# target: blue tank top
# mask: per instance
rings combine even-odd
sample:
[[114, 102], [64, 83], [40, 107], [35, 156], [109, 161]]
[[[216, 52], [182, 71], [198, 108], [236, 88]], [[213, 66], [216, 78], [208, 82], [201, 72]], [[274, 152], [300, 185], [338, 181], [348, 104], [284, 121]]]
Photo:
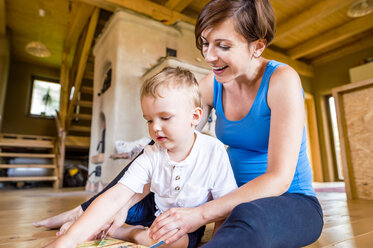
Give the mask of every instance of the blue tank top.
[[[267, 63], [258, 92], [251, 108], [248, 113], [243, 119], [236, 121], [231, 121], [226, 118], [223, 110], [222, 101], [222, 84], [218, 82], [214, 79], [214, 95], [213, 104], [216, 111], [216, 125], [215, 129], [216, 135], [224, 144], [228, 146], [227, 150], [237, 184], [240, 186], [265, 173], [267, 169], [267, 161], [270, 127], [271, 111], [267, 103], [267, 96], [269, 81], [273, 73], [277, 67], [284, 64], [272, 60]], [[307, 195], [316, 196], [312, 186], [312, 172], [307, 155], [305, 128], [304, 127], [301, 145], [294, 177], [290, 187], [287, 192], [292, 193], [299, 193]]]

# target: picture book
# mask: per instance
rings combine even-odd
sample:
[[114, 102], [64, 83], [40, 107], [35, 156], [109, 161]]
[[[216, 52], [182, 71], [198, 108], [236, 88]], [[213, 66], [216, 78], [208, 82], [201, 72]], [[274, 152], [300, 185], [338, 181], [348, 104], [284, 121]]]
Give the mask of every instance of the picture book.
[[[106, 248], [148, 248], [145, 246], [139, 245], [124, 241], [116, 239], [110, 238], [108, 238], [104, 240], [103, 241], [99, 247]], [[76, 248], [95, 248], [100, 244], [101, 240], [97, 240], [93, 241], [88, 241], [81, 244]]]

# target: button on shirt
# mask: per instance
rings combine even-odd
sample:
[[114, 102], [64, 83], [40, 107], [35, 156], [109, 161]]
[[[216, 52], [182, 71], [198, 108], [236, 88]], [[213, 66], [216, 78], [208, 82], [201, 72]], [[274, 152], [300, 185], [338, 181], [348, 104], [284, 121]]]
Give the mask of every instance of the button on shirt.
[[119, 182], [123, 184], [132, 190], [137, 193], [142, 193], [144, 185], [150, 182], [151, 186], [150, 190], [155, 193], [155, 202], [158, 209], [156, 216], [173, 207], [195, 207], [204, 204], [209, 200], [218, 198], [228, 193], [237, 188], [233, 173], [228, 156], [223, 144], [215, 138], [200, 133], [196, 131], [197, 137], [189, 156], [184, 160], [180, 162], [171, 161], [168, 155], [167, 150], [156, 144], [144, 147], [144, 153], [135, 160]]

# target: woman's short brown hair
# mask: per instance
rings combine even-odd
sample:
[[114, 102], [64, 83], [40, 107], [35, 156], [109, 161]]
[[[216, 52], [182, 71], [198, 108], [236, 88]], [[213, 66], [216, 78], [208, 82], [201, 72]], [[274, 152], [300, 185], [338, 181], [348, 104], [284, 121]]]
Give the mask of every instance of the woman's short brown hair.
[[195, 28], [196, 47], [202, 51], [202, 45], [201, 34], [206, 28], [211, 27], [229, 18], [232, 18], [234, 22], [236, 31], [242, 35], [249, 43], [260, 39], [264, 39], [267, 41], [267, 45], [272, 41], [275, 31], [275, 18], [273, 10], [269, 0], [212, 0], [203, 8], [198, 18]]

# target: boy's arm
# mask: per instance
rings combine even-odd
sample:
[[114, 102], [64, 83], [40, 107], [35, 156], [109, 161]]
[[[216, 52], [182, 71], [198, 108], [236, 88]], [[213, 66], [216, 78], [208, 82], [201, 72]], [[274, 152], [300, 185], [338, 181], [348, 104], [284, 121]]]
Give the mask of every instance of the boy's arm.
[[150, 183], [149, 183], [144, 186], [143, 193], [137, 193], [133, 195], [131, 199], [127, 202], [123, 208], [121, 208], [115, 216], [111, 225], [108, 231], [108, 235], [113, 235], [118, 228], [122, 226], [125, 222], [127, 217], [128, 210], [137, 203], [146, 197], [150, 192]]
[[128, 202], [135, 193], [135, 192], [130, 189], [126, 186], [122, 184], [117, 184], [106, 192], [98, 197], [89, 207], [79, 219], [70, 227], [68, 231], [65, 235], [60, 238], [65, 241], [61, 243], [58, 239], [56, 242], [56, 246], [53, 245], [49, 247], [67, 247], [62, 243], [71, 244], [78, 244], [85, 241], [111, 219], [120, 209], [122, 207]]

